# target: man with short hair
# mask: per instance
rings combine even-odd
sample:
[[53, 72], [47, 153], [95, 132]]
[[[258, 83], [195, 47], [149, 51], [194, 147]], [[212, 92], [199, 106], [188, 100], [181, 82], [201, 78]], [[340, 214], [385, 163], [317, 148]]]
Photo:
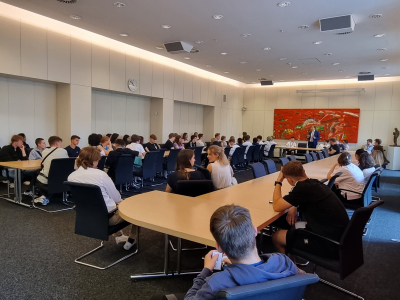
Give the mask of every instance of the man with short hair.
[[[307, 222], [305, 228], [309, 231], [335, 241], [339, 242], [343, 233], [347, 226], [349, 221], [346, 211], [343, 205], [332, 190], [327, 186], [316, 179], [312, 179], [308, 178], [300, 161], [290, 161], [283, 166], [275, 183], [275, 187], [273, 195], [273, 207], [275, 211], [282, 212], [289, 209], [286, 215], [277, 220], [275, 225], [283, 230], [276, 231], [272, 237], [275, 248], [281, 253], [290, 253], [291, 247], [321, 256], [329, 258], [338, 258], [339, 252], [338, 247], [334, 244], [330, 242], [326, 243], [320, 239], [316, 239], [313, 235], [304, 233], [303, 229], [294, 229], [293, 227], [297, 220], [297, 209], [301, 211]], [[282, 184], [285, 179], [293, 187], [287, 195], [283, 196], [281, 190]]]
[[221, 137], [220, 133], [216, 133], [215, 136], [215, 140], [210, 144], [212, 145], [216, 145], [220, 147], [222, 147]]
[[290, 151], [291, 153], [291, 155], [293, 155], [295, 151], [292, 149], [297, 148], [297, 143], [296, 145], [295, 138], [293, 137], [291, 137], [290, 142], [289, 140], [286, 144], [286, 146], [288, 148], [284, 149], [283, 148], [283, 152], [282, 156], [285, 157], [287, 152]]
[[320, 135], [318, 131], [317, 131], [315, 126], [312, 126], [310, 131], [309, 132], [307, 136], [308, 138], [308, 148], [316, 148], [319, 138], [320, 140]]
[[118, 161], [120, 156], [127, 154], [131, 155], [135, 157], [139, 155], [139, 151], [133, 151], [130, 149], [126, 148], [126, 144], [124, 140], [122, 139], [117, 139], [114, 144], [115, 148], [115, 151], [111, 151], [109, 154], [105, 163], [105, 165], [108, 169], [107, 173], [112, 180], [115, 181], [115, 172], [117, 167]]
[[262, 137], [263, 136], [259, 135], [257, 137], [257, 142], [259, 145], [263, 145], [265, 143], [262, 141]]
[[169, 138], [164, 145], [164, 148], [169, 149], [167, 150], [174, 149], [174, 143], [176, 135], [175, 133], [170, 133], [169, 136]]
[[[303, 272], [297, 269], [293, 262], [285, 255], [277, 253], [258, 255], [256, 244], [257, 229], [252, 223], [249, 210], [245, 208], [231, 204], [220, 207], [212, 215], [210, 221], [210, 230], [216, 242], [216, 250], [212, 250], [204, 257], [204, 268], [200, 274], [193, 280], [193, 285], [186, 294], [183, 300], [214, 300], [219, 291], [228, 288], [256, 283], [293, 276]], [[226, 257], [222, 260], [226, 266], [223, 271], [213, 274], [214, 267], [218, 257], [218, 252], [225, 253]], [[176, 299], [183, 299], [183, 295], [175, 294]], [[152, 300], [162, 299], [162, 296], [154, 296]], [[214, 251], [217, 253], [213, 256]]]
[[23, 143], [25, 150], [30, 149], [30, 147], [26, 142], [26, 135], [24, 133], [20, 133], [17, 135], [20, 135], [23, 139]]
[[317, 150], [329, 149], [330, 148], [329, 139], [324, 139], [323, 143], [317, 145]]
[[233, 138], [232, 137], [229, 141], [230, 150], [229, 155], [229, 159], [231, 159], [233, 154], [235, 150], [235, 149], [239, 147], [240, 146], [235, 143], [235, 139]]
[[46, 150], [46, 144], [44, 139], [42, 138], [37, 138], [35, 141], [36, 147], [33, 149], [31, 151], [29, 155], [29, 160], [38, 160], [42, 159], [42, 153], [45, 148]]
[[369, 153], [370, 155], [374, 149], [374, 145], [371, 143], [373, 142], [372, 139], [368, 139], [367, 142], [367, 144], [362, 146], [362, 150], [363, 149]]
[[264, 155], [268, 157], [269, 151], [272, 145], [275, 145], [278, 144], [274, 141], [274, 137], [273, 136], [269, 136], [268, 138], [267, 136], [267, 140], [266, 145], [264, 149]]
[[156, 143], [157, 137], [155, 134], [151, 134], [150, 137], [149, 142], [143, 145], [144, 148], [146, 152], [156, 151], [160, 149], [159, 145]]
[[203, 146], [204, 147], [205, 145], [203, 141], [204, 137], [204, 136], [201, 132], [198, 136], [198, 139], [196, 143], [196, 146], [201, 147], [199, 146]]
[[336, 138], [333, 137], [329, 139], [330, 144], [331, 146], [328, 151], [329, 155], [331, 156], [340, 154], [340, 149], [339, 145], [335, 142], [337, 141]]
[[194, 134], [192, 134], [196, 137], [196, 141], [197, 141], [199, 137], [198, 136], [198, 132], [194, 132]]
[[130, 144], [126, 147], [134, 151], [138, 151], [139, 153], [139, 157], [140, 157], [144, 158], [146, 153], [146, 152], [143, 147], [140, 143], [140, 136], [133, 134], [131, 137], [131, 144]]
[[78, 147], [79, 141], [80, 141], [80, 137], [76, 135], [72, 135], [70, 141], [71, 139], [71, 144], [64, 149], [67, 151], [69, 157], [79, 157], [80, 147]]

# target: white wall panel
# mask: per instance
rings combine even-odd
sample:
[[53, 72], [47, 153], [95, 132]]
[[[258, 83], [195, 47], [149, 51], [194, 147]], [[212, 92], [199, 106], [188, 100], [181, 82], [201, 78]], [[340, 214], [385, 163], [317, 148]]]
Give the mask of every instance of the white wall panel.
[[381, 82], [383, 83], [376, 84], [376, 89], [375, 106], [375, 110], [390, 110], [391, 108], [392, 97], [393, 91], [393, 83], [391, 82]]
[[216, 85], [216, 82], [213, 80], [209, 80], [208, 98], [207, 104], [211, 106], [214, 106], [215, 104]]
[[0, 108], [1, 106], [0, 113], [0, 147], [2, 147], [7, 144], [9, 143], [10, 139], [9, 116], [9, 102], [8, 79], [6, 78], [0, 77]]
[[289, 87], [281, 87], [277, 88], [277, 97], [278, 95], [277, 102], [277, 107], [275, 108], [284, 109], [288, 109], [289, 107], [290, 90]]
[[232, 135], [234, 135], [235, 129], [233, 126], [233, 114], [234, 110], [232, 109], [228, 109], [227, 114], [227, 130], [224, 134], [226, 137], [227, 141], [229, 141], [229, 137]]
[[277, 108], [277, 99], [278, 95], [277, 92], [278, 88], [276, 87], [268, 87], [266, 90], [266, 95], [265, 110], [272, 110], [276, 108]]
[[[345, 92], [344, 95], [344, 101], [343, 108], [359, 108], [359, 101], [361, 92]], [[361, 84], [359, 83], [355, 83], [357, 84], [347, 84], [346, 83], [345, 88], [360, 88]]]
[[125, 68], [126, 64], [125, 59], [125, 53], [120, 52], [116, 51], [110, 50], [110, 90], [124, 92], [127, 85], [127, 81], [125, 81], [125, 76], [126, 72]]
[[45, 28], [41, 28], [29, 25], [25, 23], [21, 23], [21, 74], [22, 76], [40, 79], [47, 79], [47, 61], [48, 57], [47, 50], [47, 33]]
[[96, 94], [95, 98], [96, 104], [96, 115], [95, 113], [96, 126], [95, 133], [107, 134], [108, 133], [113, 133], [112, 130], [112, 94], [107, 92], [97, 91], [93, 91], [93, 94]]
[[71, 38], [71, 83], [81, 85], [87, 86], [91, 86], [92, 82], [92, 49], [91, 51], [92, 46], [91, 43], [80, 40], [79, 39]]
[[365, 92], [361, 92], [360, 95], [360, 108], [362, 111], [365, 110], [375, 110], [376, 87], [374, 82], [363, 82], [361, 85], [362, 88], [365, 88]]
[[244, 95], [243, 106], [246, 107], [247, 110], [254, 110], [255, 100], [255, 88], [246, 88], [244, 91]]
[[209, 136], [209, 139], [213, 138], [215, 133], [220, 132], [221, 132], [221, 112], [222, 108], [220, 107], [215, 107], [214, 110], [214, 132], [210, 138]]
[[391, 106], [391, 110], [394, 111], [399, 111], [400, 109], [400, 82], [393, 82], [393, 89]]
[[[140, 59], [136, 57], [126, 54], [125, 61], [126, 61], [125, 72], [125, 92], [135, 94], [139, 94], [140, 92], [141, 85], [140, 84]], [[133, 92], [128, 89], [127, 83], [129, 79], [133, 79], [137, 81], [139, 86], [137, 90]]]
[[302, 106], [302, 102], [301, 100], [302, 94], [296, 92], [297, 89], [302, 89], [298, 87], [288, 87], [289, 89], [289, 96], [288, 107], [291, 108], [301, 108]]
[[139, 102], [139, 125], [138, 134], [142, 136], [143, 136], [145, 141], [149, 141], [150, 131], [150, 100], [149, 98], [141, 97], [137, 97], [137, 98]]
[[215, 100], [214, 102], [215, 106], [221, 107], [222, 103], [222, 83], [220, 82], [216, 82]]
[[207, 105], [208, 101], [208, 81], [210, 81], [206, 78], [201, 78], [201, 104], [206, 105]]
[[[327, 93], [316, 93], [315, 98], [315, 108], [328, 108], [329, 106], [329, 92]], [[319, 84], [318, 89], [329, 89], [332, 87], [329, 85], [320, 85]]]
[[164, 75], [164, 66], [158, 63], [153, 62], [153, 70], [152, 77], [153, 75], [152, 82], [152, 96], [155, 97], [162, 98], [164, 94], [164, 85], [163, 81]]
[[183, 100], [184, 96], [184, 90], [183, 92], [184, 86], [184, 72], [178, 69], [175, 69], [174, 72], [174, 100], [184, 101]]
[[[344, 92], [330, 92], [329, 95], [329, 108], [343, 108], [344, 104]], [[342, 89], [346, 86], [342, 85], [333, 85], [335, 86], [330, 86], [333, 88], [338, 89]]]
[[193, 78], [192, 83], [193, 81], [193, 103], [201, 104], [201, 78], [197, 76], [194, 75]]
[[112, 99], [111, 97], [112, 105], [111, 115], [112, 119], [112, 131], [120, 134], [121, 135], [125, 135], [123, 134], [127, 133], [126, 126], [126, 114], [127, 108], [126, 101], [127, 103], [126, 95], [118, 94], [114, 93], [116, 94], [112, 94]]
[[71, 96], [70, 100], [71, 106], [70, 118], [71, 122], [70, 129], [70, 135], [76, 134], [84, 139], [81, 141], [81, 146], [83, 147], [87, 145], [87, 140], [85, 138], [91, 134], [91, 110], [92, 94], [92, 90], [90, 87], [79, 85], [70, 85]]
[[71, 43], [70, 36], [64, 35], [48, 30], [47, 33], [48, 60], [48, 80], [65, 83], [71, 83], [71, 48], [70, 50]]
[[174, 105], [173, 122], [173, 129], [174, 133], [179, 133], [180, 131], [180, 121], [181, 113], [180, 115], [181, 107], [181, 103], [176, 101], [174, 101]]
[[189, 113], [189, 104], [184, 103], [180, 103], [181, 108], [180, 111], [180, 129], [177, 133], [181, 136], [184, 132], [188, 133], [189, 127], [189, 120], [190, 122]]
[[253, 135], [254, 114], [254, 111], [247, 110], [243, 112], [243, 131], [248, 133], [249, 135]]
[[173, 100], [174, 96], [174, 70], [172, 67], [166, 66], [164, 68], [164, 98], [168, 99]]
[[96, 88], [105, 89], [110, 89], [110, 50], [107, 48], [93, 44], [92, 45], [92, 86]]
[[196, 106], [196, 114], [195, 131], [197, 131], [199, 133], [203, 133], [204, 129], [204, 122], [203, 124], [204, 113], [203, 106], [197, 105]]
[[96, 97], [97, 93], [93, 92], [92, 94], [91, 107], [91, 131], [92, 133], [96, 132]]
[[[56, 108], [56, 90], [55, 85], [51, 84], [41, 83], [36, 82], [34, 85], [34, 136], [31, 136], [32, 140], [38, 137], [41, 137], [45, 139], [47, 144], [47, 138], [57, 133], [57, 129], [55, 125], [57, 123], [56, 116], [57, 115]], [[63, 141], [66, 146], [69, 141]]]
[[190, 137], [196, 130], [196, 125], [197, 115], [196, 111], [197, 105], [189, 104], [188, 105], [188, 125], [186, 131], [188, 133], [189, 139], [190, 141]]
[[6, 18], [0, 18], [0, 39], [1, 43], [0, 52], [0, 73], [16, 75], [21, 75], [21, 24], [19, 20], [14, 20]]
[[[264, 135], [264, 111], [254, 111], [254, 116], [253, 131], [251, 137], [252, 138], [257, 136], [258, 135]], [[252, 143], [252, 140], [251, 141]]]
[[274, 115], [274, 111], [272, 110], [268, 111], [265, 111], [264, 114], [264, 126], [263, 135], [263, 139], [266, 140], [267, 136], [272, 136], [273, 134], [273, 129]]
[[389, 141], [388, 142], [387, 136], [388, 138], [388, 132], [392, 132], [394, 128], [390, 128], [389, 129], [391, 112], [389, 111], [374, 111], [372, 130], [372, 133], [370, 138], [374, 139], [378, 138], [382, 139], [382, 141], [383, 145], [387, 145]]
[[[301, 96], [301, 108], [306, 108], [311, 109], [315, 108], [315, 103], [316, 93], [303, 93], [305, 94], [300, 94]], [[303, 89], [315, 89], [315, 86], [303, 86], [302, 90]]]
[[146, 60], [144, 59], [140, 59], [140, 86], [141, 86], [140, 90], [140, 94], [143, 95], [147, 96], [151, 96], [152, 78], [152, 61]]
[[222, 107], [221, 110], [220, 120], [221, 120], [220, 130], [219, 133], [221, 133], [221, 137], [223, 135], [225, 135], [226, 137], [228, 128], [227, 125], [227, 118], [228, 110], [230, 109]]
[[193, 75], [191, 73], [187, 72], [185, 72], [184, 75], [184, 94], [183, 98], [185, 102], [193, 102], [193, 88], [192, 79]]
[[140, 112], [139, 109], [139, 104], [137, 100], [138, 96], [127, 96], [127, 101], [126, 118], [126, 134], [130, 135], [131, 136], [133, 134], [137, 134], [139, 129], [139, 114], [143, 113], [147, 113], [145, 112]]
[[267, 89], [261, 88], [255, 88], [255, 95], [254, 110], [263, 111], [265, 108], [266, 90]]

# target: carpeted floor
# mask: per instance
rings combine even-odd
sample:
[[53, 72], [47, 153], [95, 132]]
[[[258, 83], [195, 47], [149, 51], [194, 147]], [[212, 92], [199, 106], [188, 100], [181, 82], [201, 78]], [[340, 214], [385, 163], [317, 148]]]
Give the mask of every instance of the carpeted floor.
[[[98, 299], [149, 299], [153, 294], [160, 293], [186, 292], [192, 285], [193, 276], [164, 278], [132, 282], [128, 276], [139, 273], [163, 271], [163, 249], [164, 243], [163, 234], [145, 229], [141, 231], [139, 253], [106, 271], [97, 270], [73, 263], [74, 259], [99, 245], [99, 241], [74, 234], [75, 210], [51, 214], [15, 205], [0, 199], [0, 299]], [[398, 279], [398, 268], [400, 264], [400, 243], [394, 242], [390, 239], [400, 239], [400, 179], [400, 172], [386, 170], [383, 174], [378, 195], [387, 202], [375, 211], [367, 234], [364, 238], [364, 256], [365, 264], [358, 270], [343, 281], [335, 274], [320, 268], [316, 271], [322, 278], [350, 290], [366, 299], [400, 299], [397, 289]], [[103, 249], [95, 253], [84, 261], [102, 265], [115, 261], [128, 253], [111, 238]], [[333, 299], [345, 300], [354, 298], [318, 282], [308, 288], [304, 298], [308, 300]], [[202, 256], [205, 251], [190, 251], [183, 254], [183, 269], [197, 269], [203, 266]], [[253, 178], [250, 170], [235, 173], [239, 183]], [[165, 190], [165, 179], [155, 179], [163, 185], [146, 188]], [[0, 193], [5, 193], [5, 184], [0, 183]], [[53, 204], [47, 209], [54, 209], [62, 205]], [[269, 240], [262, 247], [267, 250], [270, 244]], [[177, 255], [171, 252], [172, 263]], [[184, 241], [184, 246], [192, 243]]]

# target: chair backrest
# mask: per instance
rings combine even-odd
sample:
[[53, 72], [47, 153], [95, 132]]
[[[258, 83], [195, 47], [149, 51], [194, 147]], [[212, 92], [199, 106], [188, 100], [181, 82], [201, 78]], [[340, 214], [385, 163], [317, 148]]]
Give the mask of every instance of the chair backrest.
[[379, 171], [376, 171], [372, 173], [367, 183], [364, 188], [363, 193], [363, 206], [365, 207], [369, 205], [372, 201], [372, 188], [373, 184], [377, 177], [379, 173]]
[[195, 147], [194, 149], [195, 157], [195, 164], [200, 165], [201, 165], [202, 161], [201, 159], [202, 153], [202, 151], [204, 147], [200, 146], [199, 147]]
[[159, 146], [162, 150], [163, 149], [165, 148], [165, 144], [159, 144]]
[[289, 159], [285, 157], [281, 157], [283, 158], [279, 158], [280, 161], [282, 165], [283, 166], [290, 161], [289, 160]]
[[381, 205], [385, 202], [383, 201], [377, 201], [365, 207], [359, 208], [355, 210], [351, 219], [349, 223], [342, 236], [340, 243], [340, 278], [343, 279], [352, 273], [359, 267], [364, 263], [363, 256], [363, 245], [362, 243], [363, 231], [375, 208]]
[[105, 163], [107, 156], [102, 156], [98, 164], [97, 168], [100, 170], [104, 170]]
[[249, 146], [246, 156], [246, 160], [249, 161], [251, 161], [253, 157], [253, 153], [254, 151], [257, 146], [253, 145], [252, 145], [250, 146]]
[[333, 176], [332, 176], [327, 185], [331, 190], [335, 182], [336, 178], [337, 178], [343, 174], [343, 172], [338, 172]]
[[224, 150], [224, 152], [227, 158], [229, 157], [229, 152], [230, 154], [231, 147], [226, 147]]
[[255, 145], [254, 148], [253, 155], [251, 159], [251, 161], [255, 162], [259, 161], [259, 157], [260, 151], [261, 146], [259, 145]]
[[274, 143], [273, 146], [272, 144], [268, 153], [268, 158], [272, 158], [274, 157], [274, 153], [275, 147], [276, 146]]
[[[298, 143], [298, 147], [301, 148], [307, 148], [308, 144], [307, 146], [307, 143]], [[296, 150], [296, 153], [299, 154], [306, 154], [306, 150]]]
[[156, 176], [157, 175], [156, 166], [157, 160], [160, 154], [158, 151], [151, 151], [153, 152], [148, 152], [145, 157], [142, 164], [143, 178], [152, 178]]
[[162, 149], [162, 148], [157, 150], [158, 154], [156, 164], [156, 172], [161, 173], [163, 172], [164, 154], [167, 149]]
[[166, 170], [169, 172], [173, 172], [175, 169], [177, 157], [178, 154], [181, 149], [171, 149], [169, 153], [169, 155], [167, 159]]
[[296, 159], [297, 158], [293, 155], [286, 157], [291, 161], [295, 161]]
[[65, 182], [65, 185], [71, 189], [76, 208], [75, 233], [81, 235], [102, 240], [108, 240], [109, 237], [108, 232], [108, 222], [109, 224], [108, 211], [100, 187], [90, 184], [86, 184], [71, 182]]
[[195, 169], [202, 173], [205, 179], [207, 180], [211, 180], [211, 175], [209, 171], [205, 168], [199, 165], [196, 165], [195, 163], [194, 167], [197, 168]]
[[298, 275], [291, 276], [284, 278], [257, 283], [239, 286], [224, 289], [218, 292], [216, 299], [247, 300], [259, 300], [263, 299], [274, 300], [280, 300], [284, 299], [291, 300], [302, 300], [307, 285], [315, 283], [319, 281], [318, 275], [314, 274], [300, 274]]
[[249, 165], [252, 170], [254, 178], [258, 178], [267, 175], [265, 169], [264, 165], [263, 164], [258, 162], [259, 163], [254, 163]]
[[274, 161], [269, 159], [265, 160], [264, 159], [264, 163], [267, 167], [268, 174], [271, 174], [277, 172], [276, 166]]
[[305, 159], [307, 163], [309, 163], [313, 161], [313, 160], [310, 154], [305, 154], [304, 157], [305, 155]]
[[328, 150], [327, 149], [323, 149], [322, 152], [323, 156], [326, 158], [330, 157], [329, 156]]
[[213, 185], [212, 180], [178, 180], [174, 188], [174, 193], [182, 195], [191, 197], [195, 197], [208, 193], [213, 192], [215, 189]]
[[59, 158], [51, 160], [51, 164], [48, 176], [48, 193], [52, 195], [53, 194], [61, 193], [69, 191], [68, 186], [64, 185], [64, 181], [67, 181], [68, 177], [74, 170], [75, 162], [76, 158]]
[[245, 147], [237, 147], [234, 152], [232, 156], [231, 163], [232, 165], [236, 165], [242, 163], [244, 163], [244, 159]]
[[206, 147], [209, 148], [211, 146], [211, 142], [205, 142]]
[[131, 183], [133, 182], [133, 167], [135, 158], [131, 155], [127, 154], [124, 154], [120, 156], [119, 155], [117, 165], [115, 171], [115, 185]]
[[324, 157], [323, 152], [319, 151], [320, 152], [317, 152], [318, 159], [320, 160], [324, 159]]
[[318, 159], [317, 154], [314, 152], [310, 152], [311, 158], [312, 156], [313, 161], [317, 161]]
[[264, 150], [266, 145], [264, 144], [262, 145], [261, 145], [259, 153], [259, 160], [262, 161], [264, 157]]

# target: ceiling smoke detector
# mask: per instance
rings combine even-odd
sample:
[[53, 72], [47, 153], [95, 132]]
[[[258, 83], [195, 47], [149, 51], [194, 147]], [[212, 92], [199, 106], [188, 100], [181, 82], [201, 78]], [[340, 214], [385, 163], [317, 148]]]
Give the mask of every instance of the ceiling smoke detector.
[[382, 17], [382, 14], [373, 14], [368, 17], [372, 18], [378, 18]]
[[119, 8], [127, 6], [126, 5], [126, 4], [121, 2], [115, 2], [114, 5]]
[[75, 20], [77, 20], [81, 19], [81, 17], [77, 15], [70, 15], [70, 19], [71, 18]]
[[286, 7], [290, 5], [290, 2], [281, 2], [277, 4], [277, 6], [282, 7]]
[[307, 25], [301, 25], [297, 27], [300, 29], [306, 29], [310, 27]]
[[67, 4], [72, 4], [77, 2], [77, 0], [56, 0], [59, 2]]
[[336, 33], [336, 35], [345, 35], [353, 33], [351, 32], [353, 31], [350, 31], [346, 32]]
[[217, 20], [219, 20], [223, 18], [223, 15], [213, 15], [213, 18]]

